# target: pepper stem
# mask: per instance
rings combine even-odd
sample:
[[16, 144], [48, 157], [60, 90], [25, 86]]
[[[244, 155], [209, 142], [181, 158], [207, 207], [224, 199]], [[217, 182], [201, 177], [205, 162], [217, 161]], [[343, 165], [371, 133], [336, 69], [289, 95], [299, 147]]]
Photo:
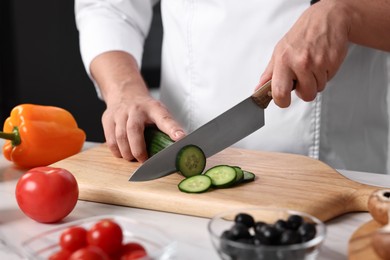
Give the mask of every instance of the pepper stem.
[[1, 139], [5, 139], [10, 140], [13, 146], [16, 146], [20, 144], [21, 142], [21, 140], [19, 132], [18, 127], [14, 127], [12, 133], [0, 132], [0, 137]]

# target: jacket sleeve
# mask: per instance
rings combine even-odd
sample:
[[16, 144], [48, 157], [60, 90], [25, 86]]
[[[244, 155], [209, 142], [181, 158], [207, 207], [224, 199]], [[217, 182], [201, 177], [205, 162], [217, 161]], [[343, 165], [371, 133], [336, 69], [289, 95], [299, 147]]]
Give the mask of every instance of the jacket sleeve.
[[133, 55], [136, 60], [140, 68], [142, 58], [144, 41], [149, 31], [153, 12], [153, 5], [158, 1], [154, 0], [75, 0], [75, 13], [76, 25], [79, 32], [79, 40], [81, 56], [86, 70], [91, 79], [90, 66], [91, 61], [98, 55], [108, 51], [124, 51]]

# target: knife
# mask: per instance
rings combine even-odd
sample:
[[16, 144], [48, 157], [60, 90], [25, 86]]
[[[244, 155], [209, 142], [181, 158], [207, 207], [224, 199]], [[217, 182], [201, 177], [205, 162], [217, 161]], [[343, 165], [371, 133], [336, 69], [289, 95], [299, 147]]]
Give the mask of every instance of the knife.
[[175, 164], [177, 153], [185, 146], [191, 144], [200, 147], [207, 158], [232, 145], [260, 128], [264, 125], [264, 110], [268, 105], [272, 99], [271, 90], [271, 80], [263, 85], [249, 97], [197, 129], [183, 138], [177, 141], [151, 157], [140, 166], [131, 176], [129, 181], [147, 181], [163, 177], [177, 171]]

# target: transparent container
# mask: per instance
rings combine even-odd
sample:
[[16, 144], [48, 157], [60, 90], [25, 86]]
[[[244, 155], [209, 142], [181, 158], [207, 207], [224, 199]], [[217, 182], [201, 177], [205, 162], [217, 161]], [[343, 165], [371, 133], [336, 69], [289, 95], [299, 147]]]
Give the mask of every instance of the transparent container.
[[[212, 243], [221, 258], [225, 260], [238, 260], [283, 259], [295, 260], [300, 259], [316, 259], [320, 248], [326, 236], [326, 227], [324, 223], [318, 219], [306, 213], [286, 209], [268, 208], [241, 208], [239, 209], [223, 212], [215, 216], [209, 221], [208, 228]], [[314, 238], [308, 241], [297, 244], [287, 245], [259, 245], [249, 244], [221, 238], [222, 233], [233, 226], [235, 216], [239, 213], [246, 213], [252, 215], [256, 222], [260, 221], [272, 224], [281, 219], [286, 220], [291, 215], [299, 215], [303, 217], [306, 222], [315, 224], [316, 230], [316, 234]]]
[[27, 259], [37, 260], [40, 259], [48, 259], [50, 255], [60, 250], [59, 239], [62, 232], [69, 227], [74, 226], [80, 226], [88, 229], [100, 220], [107, 219], [111, 219], [121, 226], [123, 233], [123, 242], [137, 242], [143, 245], [148, 253], [148, 257], [144, 259], [166, 260], [175, 259], [176, 243], [162, 230], [152, 225], [148, 224], [129, 218], [120, 216], [108, 215], [104, 215], [75, 221], [60, 225], [56, 228], [50, 230], [39, 234], [30, 238], [22, 243], [23, 253]]

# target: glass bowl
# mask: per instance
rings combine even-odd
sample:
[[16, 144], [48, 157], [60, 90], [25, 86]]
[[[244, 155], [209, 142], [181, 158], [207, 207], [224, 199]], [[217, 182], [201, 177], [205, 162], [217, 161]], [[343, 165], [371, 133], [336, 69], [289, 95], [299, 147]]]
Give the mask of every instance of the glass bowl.
[[[233, 259], [237, 260], [276, 259], [316, 259], [317, 255], [326, 235], [326, 225], [318, 219], [308, 214], [301, 212], [287, 209], [267, 208], [241, 208], [239, 209], [223, 212], [213, 217], [208, 224], [208, 229], [211, 239], [213, 245], [222, 259], [230, 260]], [[266, 242], [261, 237], [267, 236], [255, 231], [255, 227], [249, 228], [249, 235], [247, 234], [245, 239], [241, 238], [239, 242], [237, 231], [234, 236], [231, 232], [224, 232], [231, 229], [235, 223], [235, 217], [240, 213], [245, 213], [251, 215], [257, 225], [256, 230], [262, 230], [260, 222], [264, 222], [274, 227], [277, 220], [287, 220], [289, 216], [296, 215], [301, 216], [305, 222], [313, 224], [315, 229], [315, 236], [304, 242], [298, 242], [295, 244], [289, 244], [285, 241], [284, 245], [281, 245], [282, 236], [287, 237], [286, 235], [281, 235], [282, 231], [278, 231], [277, 239], [272, 243]]]
[[164, 231], [152, 225], [129, 218], [120, 216], [108, 215], [103, 215], [70, 222], [65, 224], [62, 224], [55, 228], [32, 237], [22, 243], [22, 247], [27, 259], [31, 259], [35, 260], [42, 259], [48, 259], [49, 256], [60, 250], [59, 239], [62, 232], [69, 227], [74, 226], [80, 226], [88, 229], [97, 222], [104, 219], [111, 219], [121, 226], [123, 233], [123, 242], [137, 242], [144, 246], [148, 254], [147, 259], [165, 259], [163, 260], [175, 259], [176, 243], [169, 238]]

